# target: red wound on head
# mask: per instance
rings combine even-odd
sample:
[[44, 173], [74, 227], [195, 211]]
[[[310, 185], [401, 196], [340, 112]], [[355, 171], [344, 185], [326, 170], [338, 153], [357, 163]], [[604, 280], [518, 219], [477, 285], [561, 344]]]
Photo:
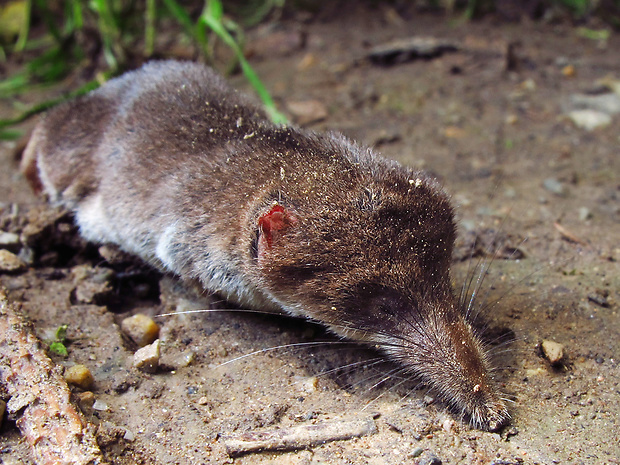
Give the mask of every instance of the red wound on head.
[[264, 241], [268, 247], [271, 247], [274, 239], [278, 234], [286, 229], [297, 221], [295, 217], [286, 209], [283, 206], [276, 204], [266, 213], [261, 216], [258, 221], [258, 226], [261, 233], [261, 236], [259, 240], [259, 249], [260, 247], [260, 242]]

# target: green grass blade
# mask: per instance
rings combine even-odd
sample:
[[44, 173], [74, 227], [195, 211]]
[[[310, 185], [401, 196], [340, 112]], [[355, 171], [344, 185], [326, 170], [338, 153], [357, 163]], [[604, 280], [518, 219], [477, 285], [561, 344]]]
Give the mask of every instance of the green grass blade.
[[21, 26], [17, 42], [14, 49], [18, 52], [22, 52], [26, 44], [29, 31], [31, 13], [32, 5], [32, 0], [26, 0], [25, 6], [24, 21]]
[[106, 0], [91, 0], [90, 5], [93, 10], [98, 16], [98, 27], [103, 40], [103, 48], [104, 56], [109, 67], [114, 70], [119, 69], [119, 60], [124, 63], [124, 53], [119, 43], [120, 34], [118, 28], [110, 3]]
[[166, 6], [168, 10], [177, 21], [184, 28], [185, 32], [197, 42], [202, 51], [208, 58], [210, 55], [208, 48], [208, 42], [204, 33], [204, 27], [202, 32], [199, 27], [193, 23], [191, 19], [183, 7], [181, 7], [175, 0], [163, 0], [164, 5]]
[[270, 118], [277, 124], [286, 124], [287, 120], [286, 116], [278, 111], [276, 106], [271, 96], [247, 60], [238, 44], [223, 25], [221, 19], [218, 15], [221, 11], [221, 3], [218, 1], [210, 0], [207, 7], [203, 12], [199, 20], [205, 24], [219, 37], [223, 40], [225, 44], [231, 48], [239, 61], [242, 71], [259, 96]]
[[52, 35], [58, 44], [62, 43], [63, 39], [62, 35], [59, 30], [52, 15], [47, 6], [47, 0], [35, 0], [37, 9], [44, 22], [46, 26], [47, 31]]
[[7, 130], [0, 129], [0, 140], [7, 141], [11, 141], [19, 139], [23, 134], [23, 132], [18, 130], [10, 129], [5, 129]]
[[5, 98], [10, 96], [14, 94], [28, 85], [29, 81], [27, 72], [21, 72], [10, 77], [0, 82], [0, 98]]
[[156, 4], [155, 0], [147, 0], [146, 4], [145, 21], [145, 41], [144, 56], [149, 57], [153, 55], [154, 49], [155, 28]]
[[[35, 105], [23, 112], [15, 118], [0, 120], [0, 131], [5, 131], [4, 128], [20, 123], [34, 115], [42, 112], [63, 102], [87, 93], [97, 88], [101, 84], [96, 80], [92, 80], [76, 90], [67, 94], [67, 95], [53, 99], [48, 100]], [[104, 73], [104, 80], [107, 80], [111, 75], [111, 73]]]

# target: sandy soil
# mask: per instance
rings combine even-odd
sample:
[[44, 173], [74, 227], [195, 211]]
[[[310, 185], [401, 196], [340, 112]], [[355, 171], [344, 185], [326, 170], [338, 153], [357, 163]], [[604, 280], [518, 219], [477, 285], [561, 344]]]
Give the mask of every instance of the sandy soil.
[[[513, 333], [516, 342], [495, 348], [499, 379], [511, 400], [512, 424], [497, 433], [480, 432], [461, 422], [414, 380], [393, 379], [390, 365], [371, 350], [333, 339], [319, 327], [294, 319], [230, 311], [155, 318], [161, 326], [162, 367], [151, 375], [132, 368], [133, 345], [119, 331], [120, 320], [137, 312], [154, 316], [168, 311], [198, 308], [225, 308], [224, 303], [200, 301], [176, 287], [172, 278], [162, 278], [133, 262], [108, 263], [95, 246], [82, 243], [68, 217], [54, 211], [32, 195], [17, 171], [12, 144], [1, 143], [1, 229], [23, 235], [18, 248], [33, 260], [26, 272], [0, 275], [13, 300], [22, 302], [42, 339], [49, 341], [58, 325], [68, 323], [69, 357], [52, 356], [61, 365], [86, 364], [94, 374], [96, 407], [81, 404], [88, 419], [99, 426], [99, 442], [110, 464], [398, 464], [413, 463], [476, 464], [620, 464], [619, 274], [620, 244], [620, 116], [613, 116], [608, 126], [589, 131], [576, 126], [565, 116], [572, 94], [601, 94], [600, 79], [620, 79], [620, 40], [616, 35], [603, 43], [584, 38], [568, 25], [502, 24], [490, 19], [468, 25], [426, 15], [397, 16], [390, 9], [360, 10], [345, 17], [298, 18], [252, 31], [252, 63], [284, 109], [292, 102], [318, 101], [329, 111], [326, 119], [308, 125], [318, 130], [338, 130], [401, 162], [435, 173], [453, 196], [462, 229], [453, 272], [457, 290], [470, 276], [479, 258], [468, 259], [472, 234], [489, 240], [491, 249], [518, 248], [524, 257], [493, 260], [478, 299], [491, 333]], [[327, 423], [339, 419], [372, 419], [378, 431], [362, 438], [332, 442], [298, 451], [253, 453], [232, 459], [225, 450], [223, 436], [268, 428]], [[434, 58], [407, 61], [388, 66], [373, 64], [365, 58], [371, 46], [410, 36], [431, 36], [456, 42], [460, 49]], [[33, 463], [12, 421], [5, 419], [0, 438], [0, 459], [5, 463]], [[553, 368], [541, 355], [539, 345], [545, 339], [564, 344], [565, 359]], [[234, 77], [237, 87], [248, 88], [242, 77]], [[293, 40], [301, 30], [306, 40]]]

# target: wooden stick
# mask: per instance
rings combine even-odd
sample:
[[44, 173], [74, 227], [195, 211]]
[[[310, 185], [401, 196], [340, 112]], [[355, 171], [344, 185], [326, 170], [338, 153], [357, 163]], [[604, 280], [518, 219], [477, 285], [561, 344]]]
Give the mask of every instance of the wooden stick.
[[47, 356], [33, 330], [31, 324], [27, 323], [18, 306], [9, 301], [4, 290], [0, 290], [0, 380], [4, 385], [10, 397], [7, 407], [8, 413], [17, 419], [17, 425], [22, 434], [31, 446], [36, 465], [104, 465], [104, 460], [93, 433], [94, 426], [88, 423], [83, 416], [70, 402], [70, 390], [59, 369]]
[[559, 223], [557, 222], [552, 223], [556, 229], [561, 235], [565, 239], [579, 244], [585, 246], [590, 246], [587, 242], [581, 239], [574, 234]]
[[257, 452], [271, 450], [293, 450], [305, 448], [337, 440], [344, 440], [376, 433], [376, 424], [372, 418], [348, 421], [340, 420], [301, 425], [285, 428], [274, 428], [243, 433], [237, 435], [223, 436], [223, 441], [228, 454], [233, 457], [252, 452]]

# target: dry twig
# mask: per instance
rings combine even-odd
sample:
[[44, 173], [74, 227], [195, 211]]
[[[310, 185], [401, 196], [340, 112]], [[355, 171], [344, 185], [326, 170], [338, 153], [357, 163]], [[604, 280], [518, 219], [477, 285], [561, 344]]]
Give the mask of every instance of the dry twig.
[[70, 402], [70, 391], [57, 366], [49, 359], [33, 331], [31, 325], [26, 322], [18, 306], [9, 301], [4, 291], [0, 289], [0, 380], [4, 385], [10, 397], [7, 407], [10, 414], [17, 419], [17, 426], [32, 448], [34, 459], [38, 465], [103, 465], [104, 460], [93, 433], [93, 425], [89, 424]]
[[554, 226], [556, 230], [560, 233], [563, 238], [569, 241], [585, 246], [590, 246], [587, 242], [582, 239], [578, 237], [573, 233], [559, 223], [554, 221]]
[[302, 425], [285, 428], [274, 428], [258, 431], [253, 431], [231, 436], [224, 436], [223, 441], [228, 454], [232, 457], [238, 456], [246, 453], [270, 450], [292, 450], [305, 448], [337, 440], [344, 440], [376, 433], [376, 425], [372, 417], [367, 419], [347, 421], [341, 420]]

